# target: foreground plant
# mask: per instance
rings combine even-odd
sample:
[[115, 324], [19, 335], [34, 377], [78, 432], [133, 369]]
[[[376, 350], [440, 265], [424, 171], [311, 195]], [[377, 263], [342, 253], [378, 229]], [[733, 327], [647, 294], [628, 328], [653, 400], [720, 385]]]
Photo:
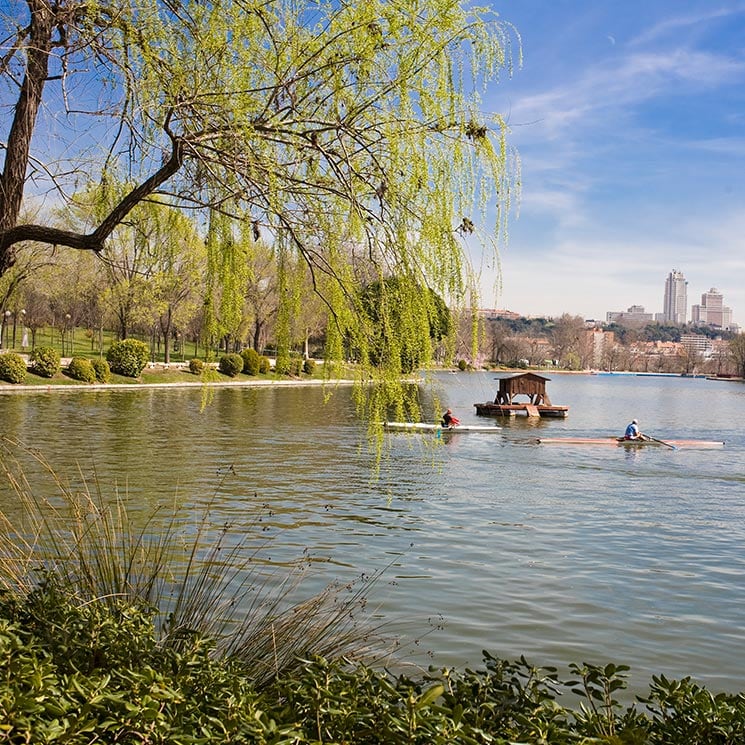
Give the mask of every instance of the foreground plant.
[[[0, 442], [1, 467], [12, 498], [5, 503], [17, 506], [0, 514], [0, 593], [22, 604], [43, 599], [45, 608], [54, 609], [57, 598], [73, 607], [97, 609], [95, 613], [111, 613], [113, 620], [130, 613], [150, 619], [158, 648], [182, 652], [208, 639], [212, 655], [242, 666], [252, 683], [259, 686], [297, 666], [299, 657], [310, 655], [332, 656], [368, 654], [379, 640], [377, 630], [364, 622], [365, 597], [375, 577], [351, 583], [329, 585], [323, 590], [302, 598], [303, 564], [279, 577], [262, 561], [261, 514], [250, 525], [211, 527], [208, 509], [198, 525], [182, 525], [175, 506], [167, 517], [157, 512], [146, 517], [129, 513], [126, 500], [115, 494], [107, 504], [102, 493], [93, 494], [83, 480], [77, 490], [65, 483], [41, 455], [3, 438]], [[33, 489], [26, 474], [34, 471]], [[44, 612], [45, 623], [55, 625]]]

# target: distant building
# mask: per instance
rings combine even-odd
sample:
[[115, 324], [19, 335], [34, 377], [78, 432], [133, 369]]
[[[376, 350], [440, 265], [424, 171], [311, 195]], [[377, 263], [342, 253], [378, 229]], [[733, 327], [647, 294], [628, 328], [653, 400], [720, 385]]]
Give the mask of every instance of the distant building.
[[723, 296], [716, 288], [712, 288], [706, 293], [702, 294], [701, 299], [701, 305], [692, 305], [692, 323], [697, 324], [711, 326], [716, 328], [725, 329], [729, 329], [732, 325], [732, 312], [730, 308], [724, 306], [723, 300]]
[[477, 311], [478, 315], [488, 320], [504, 319], [509, 320], [517, 320], [523, 317], [519, 313], [505, 309], [480, 309]]
[[662, 322], [681, 324], [685, 324], [687, 319], [687, 282], [682, 272], [674, 270], [669, 274], [665, 284], [663, 314]]
[[606, 314], [606, 322], [633, 327], [640, 327], [653, 321], [653, 314], [645, 312], [645, 307], [638, 305], [632, 305], [627, 311], [623, 312], [608, 311]]
[[711, 356], [713, 348], [713, 340], [703, 335], [691, 334], [682, 334], [680, 342], [686, 350], [700, 354], [706, 358]]
[[597, 328], [585, 330], [586, 339], [591, 351], [591, 361], [592, 367], [598, 369], [602, 367], [604, 358], [608, 350], [612, 348], [615, 343], [615, 336], [614, 332], [604, 331]]

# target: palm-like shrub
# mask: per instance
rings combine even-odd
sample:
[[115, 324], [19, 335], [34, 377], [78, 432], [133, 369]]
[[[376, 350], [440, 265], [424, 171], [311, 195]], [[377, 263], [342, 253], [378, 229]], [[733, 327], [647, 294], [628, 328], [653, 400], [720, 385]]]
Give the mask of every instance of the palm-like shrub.
[[30, 365], [32, 372], [42, 377], [50, 378], [60, 372], [61, 368], [60, 354], [53, 347], [38, 347], [31, 352], [29, 359]]
[[115, 343], [107, 351], [107, 360], [113, 373], [128, 377], [137, 378], [149, 361], [149, 348], [144, 342], [134, 339], [126, 339]]
[[66, 373], [73, 379], [93, 384], [96, 380], [96, 372], [90, 360], [86, 358], [75, 357], [70, 360]]
[[0, 380], [16, 384], [23, 383], [26, 377], [27, 369], [25, 360], [19, 355], [15, 353], [9, 352], [0, 354]]

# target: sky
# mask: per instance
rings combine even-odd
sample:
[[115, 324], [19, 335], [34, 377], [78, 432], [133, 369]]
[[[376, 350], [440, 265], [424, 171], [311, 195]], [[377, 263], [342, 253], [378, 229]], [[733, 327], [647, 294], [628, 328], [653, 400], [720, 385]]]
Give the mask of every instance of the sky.
[[557, 316], [566, 313], [605, 321], [607, 311], [622, 311], [639, 304], [649, 313], [662, 312], [665, 280], [672, 270], [682, 271], [688, 281], [688, 311], [713, 286], [720, 291], [736, 322], [745, 327], [745, 0], [495, 0], [493, 6], [503, 21], [514, 25], [515, 62], [519, 37], [523, 60], [485, 95], [483, 110], [502, 113], [509, 126], [508, 140], [520, 159], [521, 197], [510, 215], [508, 243], [500, 249], [501, 275], [487, 268], [482, 273], [482, 307], [506, 308], [527, 315]]

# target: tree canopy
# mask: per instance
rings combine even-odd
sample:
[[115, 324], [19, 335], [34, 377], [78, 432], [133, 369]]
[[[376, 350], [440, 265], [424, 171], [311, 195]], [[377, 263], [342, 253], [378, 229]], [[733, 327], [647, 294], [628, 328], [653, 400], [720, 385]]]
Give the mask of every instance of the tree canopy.
[[[328, 309], [327, 356], [341, 358], [352, 347], [370, 361], [359, 288], [393, 276], [434, 292], [450, 303], [466, 296], [469, 282], [468, 247], [497, 248], [516, 185], [516, 160], [506, 145], [507, 126], [500, 114], [482, 112], [482, 98], [489, 85], [511, 67], [514, 30], [492, 10], [456, 0], [371, 0], [367, 2], [305, 0], [8, 0], [0, 11], [0, 140], [3, 160], [0, 175], [0, 278], [10, 272], [27, 246], [65, 247], [105, 255], [119, 225], [134, 218], [138, 205], [151, 201], [187, 212], [202, 232], [208, 255], [208, 271], [222, 273], [220, 298], [241, 295], [229, 290], [246, 271], [236, 265], [236, 248], [249, 239], [271, 247], [276, 261], [280, 302], [298, 300], [290, 284], [300, 281], [322, 297]], [[83, 225], [64, 215], [92, 187], [115, 197]], [[280, 311], [277, 334], [290, 323]], [[429, 331], [426, 313], [417, 315]]]

